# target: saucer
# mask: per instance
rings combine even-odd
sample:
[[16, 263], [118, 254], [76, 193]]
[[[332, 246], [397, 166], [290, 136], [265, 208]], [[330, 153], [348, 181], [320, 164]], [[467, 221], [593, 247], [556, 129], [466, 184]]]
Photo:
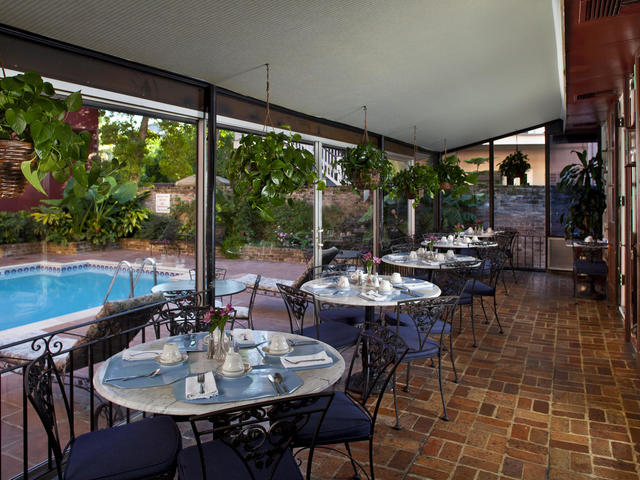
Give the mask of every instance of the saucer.
[[180, 359], [175, 361], [167, 361], [163, 359], [162, 360], [162, 355], [158, 355], [154, 360], [158, 363], [162, 365], [176, 365], [183, 362], [187, 360], [188, 356], [186, 353], [182, 353]]
[[263, 352], [270, 355], [283, 355], [289, 353], [293, 350], [293, 347], [290, 345], [287, 346], [289, 347], [285, 350], [277, 351], [272, 351], [269, 346], [270, 345], [264, 345], [262, 348]]
[[245, 375], [249, 373], [252, 369], [251, 365], [250, 365], [246, 363], [242, 365], [244, 365], [244, 369], [240, 371], [236, 372], [225, 372], [222, 368], [222, 366], [220, 366], [216, 369], [216, 373], [224, 377], [231, 378], [237, 378]]

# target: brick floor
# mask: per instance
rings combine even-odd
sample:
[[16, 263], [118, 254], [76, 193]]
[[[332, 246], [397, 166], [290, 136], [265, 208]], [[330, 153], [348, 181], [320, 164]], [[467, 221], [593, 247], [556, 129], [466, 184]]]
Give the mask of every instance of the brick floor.
[[[467, 310], [462, 333], [456, 333], [454, 347], [460, 382], [456, 385], [448, 358], [442, 365], [447, 378], [445, 389], [450, 421], [443, 422], [436, 370], [426, 361], [411, 365], [410, 392], [398, 391], [403, 431], [393, 430], [393, 406], [391, 394], [386, 394], [376, 428], [374, 455], [376, 477], [380, 479], [461, 479], [468, 480], [503, 479], [637, 479], [640, 448], [640, 381], [634, 356], [624, 341], [623, 329], [614, 309], [603, 301], [573, 300], [571, 278], [567, 275], [519, 272], [517, 284], [509, 286], [509, 297], [499, 291], [499, 312], [505, 335], [499, 335], [494, 321], [484, 324], [480, 308], [475, 309], [478, 347], [473, 349]], [[9, 478], [20, 464], [20, 402], [15, 393], [18, 381], [2, 377], [2, 392], [2, 478]], [[257, 328], [287, 330], [288, 324], [281, 299], [258, 296], [254, 317]], [[335, 454], [317, 451], [314, 457], [314, 478], [350, 478], [353, 472], [347, 460]], [[295, 267], [278, 263], [267, 275], [294, 279], [298, 272]], [[368, 466], [367, 443], [353, 444], [354, 456]], [[253, 264], [238, 264], [237, 273], [233, 262], [225, 261], [230, 271], [228, 277], [256, 268]], [[404, 383], [405, 367], [401, 366], [399, 381]]]

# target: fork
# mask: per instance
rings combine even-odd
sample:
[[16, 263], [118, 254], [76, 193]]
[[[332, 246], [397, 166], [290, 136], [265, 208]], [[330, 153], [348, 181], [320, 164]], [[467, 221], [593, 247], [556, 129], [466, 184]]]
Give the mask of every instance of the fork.
[[197, 375], [197, 381], [200, 385], [200, 393], [203, 394], [205, 393], [204, 389], [204, 385], [205, 377], [204, 373], [200, 373], [198, 374]]

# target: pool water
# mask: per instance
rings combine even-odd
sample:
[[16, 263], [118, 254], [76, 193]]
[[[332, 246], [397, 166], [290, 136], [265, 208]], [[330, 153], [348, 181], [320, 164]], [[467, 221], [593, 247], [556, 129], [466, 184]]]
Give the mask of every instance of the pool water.
[[[80, 270], [47, 272], [40, 270], [21, 276], [0, 277], [0, 330], [11, 328], [95, 307], [101, 306], [114, 271], [93, 271], [85, 269]], [[129, 274], [123, 271], [116, 280], [109, 296], [108, 300], [124, 299], [129, 297]], [[149, 294], [153, 285], [153, 274], [142, 273], [134, 292], [135, 296]]]

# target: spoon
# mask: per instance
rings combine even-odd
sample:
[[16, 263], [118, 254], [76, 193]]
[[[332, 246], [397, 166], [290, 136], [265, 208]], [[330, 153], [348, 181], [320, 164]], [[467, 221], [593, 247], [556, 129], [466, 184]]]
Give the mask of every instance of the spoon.
[[289, 389], [284, 382], [284, 380], [282, 376], [278, 371], [274, 376], [275, 382], [281, 387], [285, 394], [291, 393]]
[[278, 384], [274, 378], [273, 375], [269, 374], [267, 376], [268, 379], [271, 383], [277, 395], [279, 395], [282, 393], [279, 388], [278, 385]]

